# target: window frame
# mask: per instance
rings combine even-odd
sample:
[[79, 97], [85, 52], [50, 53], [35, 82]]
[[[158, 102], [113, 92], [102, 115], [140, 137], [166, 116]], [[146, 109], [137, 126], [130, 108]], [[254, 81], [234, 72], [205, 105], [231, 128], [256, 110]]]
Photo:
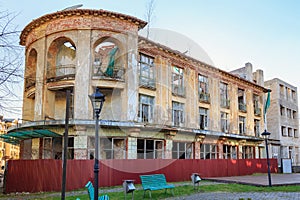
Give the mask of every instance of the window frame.
[[154, 62], [155, 58], [142, 53], [139, 53], [139, 85], [145, 87], [152, 88], [156, 88], [156, 71]]

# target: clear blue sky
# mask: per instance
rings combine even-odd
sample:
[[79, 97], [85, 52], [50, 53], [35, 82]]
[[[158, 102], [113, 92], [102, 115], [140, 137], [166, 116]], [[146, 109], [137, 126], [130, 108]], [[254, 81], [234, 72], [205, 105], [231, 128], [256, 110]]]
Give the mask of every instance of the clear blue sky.
[[[300, 62], [300, 1], [294, 0], [194, 0], [178, 1], [156, 0], [155, 3], [154, 16], [152, 24], [152, 28], [157, 28], [171, 30], [179, 33], [191, 39], [204, 49], [216, 67], [229, 71], [243, 66], [247, 62], [252, 62], [254, 70], [259, 69], [264, 70], [265, 80], [273, 78], [279, 78], [299, 88]], [[8, 10], [19, 14], [14, 22], [18, 25], [20, 30], [33, 20], [43, 15], [61, 10], [72, 5], [83, 4], [82, 8], [103, 9], [122, 13], [145, 19], [146, 5], [149, 0], [87, 0], [83, 1], [73, 0], [50, 0], [46, 1], [26, 0], [0, 0], [0, 10]]]

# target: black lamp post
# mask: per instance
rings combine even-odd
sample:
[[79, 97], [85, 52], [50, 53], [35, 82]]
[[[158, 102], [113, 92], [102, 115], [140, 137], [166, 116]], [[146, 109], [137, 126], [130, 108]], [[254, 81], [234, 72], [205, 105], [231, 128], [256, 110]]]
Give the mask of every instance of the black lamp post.
[[268, 177], [269, 187], [272, 187], [271, 179], [270, 166], [269, 154], [268, 149], [268, 139], [271, 133], [270, 133], [265, 130], [261, 135], [264, 137], [265, 141], [266, 151], [267, 159], [268, 173]]
[[95, 184], [94, 195], [94, 199], [97, 200], [98, 200], [98, 187], [99, 189], [98, 182], [99, 164], [99, 136], [98, 132], [99, 128], [99, 116], [102, 109], [103, 104], [105, 100], [105, 95], [100, 92], [99, 88], [96, 88], [96, 92], [90, 95], [89, 96], [90, 99], [93, 107], [93, 111], [95, 115], [96, 120], [95, 125], [95, 149], [94, 168], [94, 180]]

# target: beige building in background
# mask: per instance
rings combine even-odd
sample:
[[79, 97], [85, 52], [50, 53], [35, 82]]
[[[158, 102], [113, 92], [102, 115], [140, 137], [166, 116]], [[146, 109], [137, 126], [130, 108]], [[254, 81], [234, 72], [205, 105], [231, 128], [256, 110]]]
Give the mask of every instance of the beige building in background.
[[275, 78], [276, 79], [269, 80], [265, 82], [265, 87], [266, 87], [272, 90], [271, 97], [271, 102], [270, 107], [267, 113], [267, 130], [271, 133], [270, 140], [271, 138], [272, 154], [272, 158], [278, 158], [278, 163], [281, 167], [281, 159], [291, 159], [294, 172], [295, 171], [300, 171], [300, 154], [299, 150], [300, 145], [299, 130], [298, 98], [297, 87], [293, 86], [282, 80]]
[[267, 89], [263, 87], [263, 71], [249, 72], [250, 79], [232, 74], [185, 55], [176, 50], [139, 36], [138, 31], [146, 26], [146, 22], [131, 16], [103, 10], [75, 9], [60, 11], [45, 15], [29, 23], [22, 32], [19, 43], [26, 48], [26, 59], [23, 107], [23, 124], [18, 128], [9, 129], [10, 141], [20, 141], [21, 159], [61, 159], [66, 108], [66, 90], [70, 90], [72, 94], [70, 109], [68, 152], [68, 159], [90, 159], [94, 158], [95, 124], [91, 103], [88, 96], [98, 88], [107, 97], [100, 115], [100, 159], [227, 159], [260, 158], [264, 153], [263, 141], [260, 135], [263, 131], [264, 123], [262, 110]]

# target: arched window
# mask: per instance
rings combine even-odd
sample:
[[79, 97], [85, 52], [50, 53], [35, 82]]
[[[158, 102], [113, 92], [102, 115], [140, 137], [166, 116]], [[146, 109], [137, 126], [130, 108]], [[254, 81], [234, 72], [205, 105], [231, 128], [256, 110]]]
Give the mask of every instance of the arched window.
[[121, 51], [117, 44], [113, 42], [108, 41], [104, 41], [96, 46], [94, 50], [93, 75], [96, 76], [114, 78], [122, 78], [124, 73], [124, 68], [123, 70], [122, 62]]
[[30, 88], [31, 87], [35, 86], [36, 80], [36, 76], [37, 58], [37, 51], [34, 49], [32, 49], [29, 54], [28, 57], [26, 66], [25, 75], [25, 90]]
[[75, 68], [76, 48], [75, 46], [69, 39], [65, 38], [60, 38], [53, 41], [53, 42], [50, 47], [48, 52], [47, 73], [47, 78], [54, 78], [58, 79], [73, 76], [75, 76]]

